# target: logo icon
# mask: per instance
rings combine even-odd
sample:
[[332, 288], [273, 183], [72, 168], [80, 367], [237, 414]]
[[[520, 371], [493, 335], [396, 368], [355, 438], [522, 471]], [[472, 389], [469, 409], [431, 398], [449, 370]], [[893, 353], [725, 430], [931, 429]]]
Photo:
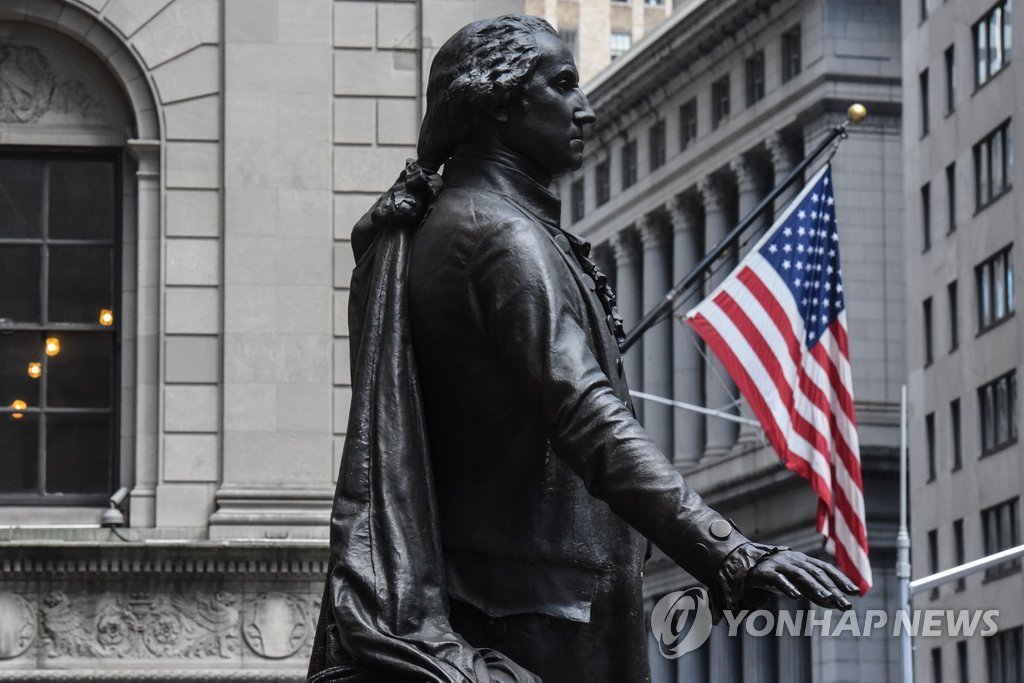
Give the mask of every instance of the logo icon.
[[713, 624], [706, 591], [702, 588], [694, 587], [683, 591], [678, 591], [667, 594], [660, 599], [653, 609], [651, 617], [652, 630], [658, 642], [659, 650], [666, 659], [675, 659], [698, 648], [706, 642], [710, 634]]

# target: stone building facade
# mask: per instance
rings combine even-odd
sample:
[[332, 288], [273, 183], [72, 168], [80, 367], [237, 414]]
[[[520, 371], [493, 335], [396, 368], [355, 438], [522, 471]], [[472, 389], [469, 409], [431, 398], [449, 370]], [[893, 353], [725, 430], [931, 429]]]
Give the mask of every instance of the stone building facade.
[[[854, 602], [858, 610], [892, 608], [895, 596], [894, 559], [899, 396], [904, 377], [904, 304], [900, 10], [896, 2], [841, 0], [736, 1], [683, 5], [649, 37], [586, 85], [598, 118], [581, 171], [560, 181], [564, 225], [592, 242], [603, 271], [612, 276], [627, 328], [653, 305], [843, 118], [850, 102], [863, 102], [872, 114], [855, 127], [832, 161], [836, 208], [842, 242], [843, 269], [874, 585], [869, 595]], [[642, 423], [697, 490], [749, 536], [819, 554], [822, 546], [815, 528], [816, 500], [804, 481], [784, 468], [756, 431], [725, 420], [638, 399]], [[653, 639], [651, 661], [656, 681], [888, 681], [897, 678], [895, 640], [885, 637], [729, 638], [723, 621], [703, 648], [672, 661], [661, 656]], [[632, 389], [687, 403], [728, 410], [737, 396], [717, 362], [704, 359], [695, 335], [677, 319], [651, 329], [625, 359]], [[658, 553], [645, 570], [645, 590], [651, 607], [662, 595], [693, 585], [693, 580]], [[699, 301], [699, 292], [678, 310], [680, 314]], [[781, 600], [777, 607], [795, 611], [797, 604]], [[711, 286], [727, 272], [723, 267], [705, 287]]]
[[[0, 443], [0, 680], [302, 681], [327, 560], [327, 522], [348, 414], [347, 286], [351, 268], [350, 227], [414, 154], [425, 70], [437, 46], [465, 22], [521, 9], [522, 4], [500, 0], [433, 0], [429, 3], [303, 0], [0, 0]], [[109, 496], [122, 485], [129, 489], [120, 536], [99, 526]]]
[[[1022, 543], [1021, 495], [1024, 490], [1024, 463], [1018, 438], [1021, 410], [1016, 391], [1021, 365], [1022, 320], [1015, 318], [1016, 273], [1020, 273], [1023, 205], [1013, 147], [1020, 138], [1019, 90], [1024, 76], [1012, 46], [1023, 27], [1019, 9], [1006, 2], [983, 0], [949, 3], [931, 1], [903, 2], [903, 86], [906, 96], [903, 143], [907, 229], [905, 233], [907, 337], [913, 575], [918, 578]], [[914, 661], [917, 680], [1012, 681], [1024, 677], [1024, 577], [1019, 559], [916, 596], [913, 606], [924, 609], [1000, 609], [999, 632], [987, 638], [941, 637], [917, 643]]]

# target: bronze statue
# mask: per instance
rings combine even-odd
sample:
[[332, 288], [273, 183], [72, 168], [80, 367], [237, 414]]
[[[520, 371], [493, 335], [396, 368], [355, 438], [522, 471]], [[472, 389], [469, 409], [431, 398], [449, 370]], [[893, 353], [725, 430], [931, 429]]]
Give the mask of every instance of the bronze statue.
[[463, 27], [440, 49], [431, 67], [418, 157], [357, 225], [352, 237], [357, 259], [350, 304], [354, 398], [331, 526], [332, 562], [310, 668], [311, 681], [580, 681], [623, 683], [649, 680], [642, 591], [642, 567], [651, 541], [708, 587], [715, 610], [761, 603], [772, 590], [846, 610], [856, 588], [835, 567], [797, 552], [753, 543], [703, 502], [635, 421], [618, 348], [623, 330], [607, 280], [589, 257], [589, 244], [559, 228], [559, 199], [547, 189], [553, 177], [581, 167], [584, 128], [595, 120], [569, 51], [548, 23], [535, 17], [507, 16]]

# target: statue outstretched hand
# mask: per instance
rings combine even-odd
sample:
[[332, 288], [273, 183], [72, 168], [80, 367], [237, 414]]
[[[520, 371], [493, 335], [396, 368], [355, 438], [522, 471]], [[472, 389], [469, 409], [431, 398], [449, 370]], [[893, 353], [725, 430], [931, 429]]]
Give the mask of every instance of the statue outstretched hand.
[[781, 550], [759, 562], [749, 570], [744, 583], [745, 587], [776, 590], [792, 598], [804, 597], [821, 606], [847, 610], [853, 606], [843, 594], [855, 595], [859, 594], [858, 588], [838, 569], [826, 562], [792, 550]]

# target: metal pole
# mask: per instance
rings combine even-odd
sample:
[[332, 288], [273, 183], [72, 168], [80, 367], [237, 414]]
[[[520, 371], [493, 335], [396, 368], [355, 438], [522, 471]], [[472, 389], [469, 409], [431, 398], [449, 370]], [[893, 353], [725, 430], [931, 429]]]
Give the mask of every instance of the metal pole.
[[[908, 512], [908, 492], [907, 488], [908, 478], [907, 467], [908, 455], [907, 432], [907, 387], [903, 384], [901, 391], [899, 472], [899, 512], [900, 516], [897, 540], [897, 552], [896, 575], [898, 583], [898, 609], [909, 613], [911, 608], [910, 579], [911, 575], [910, 554], [910, 541], [907, 524]], [[910, 629], [901, 629], [900, 648], [901, 683], [913, 683], [912, 643]]]
[[1017, 558], [1024, 557], [1024, 545], [1019, 545], [1002, 551], [914, 580], [909, 583], [909, 591], [911, 596], [924, 592], [982, 570]]
[[848, 111], [848, 119], [834, 127], [832, 131], [818, 146], [812, 153], [804, 157], [765, 197], [668, 292], [663, 300], [645, 315], [629, 332], [620, 347], [620, 352], [625, 353], [645, 332], [670, 314], [676, 298], [691, 285], [700, 279], [711, 264], [720, 256], [756, 221], [769, 205], [791, 185], [809, 165], [829, 147], [837, 138], [842, 139], [846, 137], [846, 128], [850, 122], [859, 123], [867, 116], [866, 108], [859, 104], [853, 104]]

